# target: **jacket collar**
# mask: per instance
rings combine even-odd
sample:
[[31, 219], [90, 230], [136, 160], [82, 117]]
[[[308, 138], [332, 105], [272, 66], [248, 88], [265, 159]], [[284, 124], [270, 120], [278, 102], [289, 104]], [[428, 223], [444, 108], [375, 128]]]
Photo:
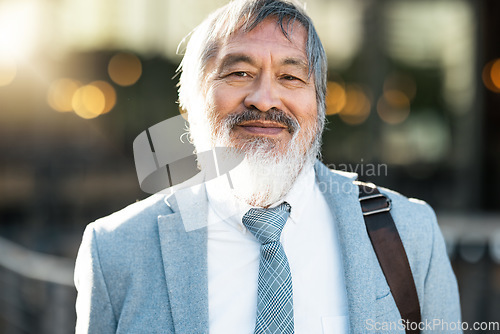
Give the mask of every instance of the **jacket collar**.
[[161, 250], [175, 332], [182, 333], [208, 333], [208, 293], [207, 270], [207, 229], [204, 225], [207, 220], [207, 202], [205, 189], [203, 184], [180, 190], [173, 195], [165, 199], [166, 203], [174, 213], [158, 217], [159, 234]]
[[359, 202], [359, 188], [352, 182], [357, 178], [356, 174], [329, 170], [326, 166], [318, 161], [315, 166], [317, 182], [329, 206], [337, 224], [339, 242], [342, 253], [343, 265], [349, 310], [350, 328], [351, 333], [361, 333], [366, 331], [366, 319], [375, 319], [373, 303], [376, 301], [377, 295], [373, 266], [379, 262], [373, 256], [372, 246], [367, 233]]

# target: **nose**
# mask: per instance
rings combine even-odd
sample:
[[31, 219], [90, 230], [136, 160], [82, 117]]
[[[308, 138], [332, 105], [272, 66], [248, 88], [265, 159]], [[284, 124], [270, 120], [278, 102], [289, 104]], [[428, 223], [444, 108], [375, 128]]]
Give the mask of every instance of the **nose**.
[[271, 77], [267, 75], [264, 75], [258, 78], [260, 79], [254, 81], [254, 82], [250, 88], [251, 90], [245, 98], [244, 103], [247, 108], [253, 108], [258, 110], [262, 112], [266, 112], [274, 108], [282, 109], [281, 101], [279, 93], [279, 89], [273, 81]]

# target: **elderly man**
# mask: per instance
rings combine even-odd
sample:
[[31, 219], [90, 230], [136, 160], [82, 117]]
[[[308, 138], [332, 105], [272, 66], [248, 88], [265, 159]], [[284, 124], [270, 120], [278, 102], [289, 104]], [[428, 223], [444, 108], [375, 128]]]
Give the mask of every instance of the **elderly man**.
[[[181, 105], [188, 113], [190, 135], [198, 153], [220, 145], [244, 152], [246, 158], [230, 173], [232, 182], [220, 178], [177, 191], [168, 196], [158, 194], [89, 225], [84, 234], [76, 265], [75, 280], [78, 291], [76, 332], [81, 333], [330, 333], [410, 332], [402, 320], [411, 319], [401, 305], [418, 297], [416, 313], [423, 323], [439, 321], [452, 333], [460, 318], [457, 286], [432, 209], [423, 202], [409, 199], [383, 188], [380, 192], [393, 203], [389, 216], [393, 218], [404, 247], [392, 255], [407, 264], [409, 277], [388, 278], [389, 272], [400, 265], [389, 254], [388, 267], [374, 250], [376, 238], [365, 225], [354, 175], [329, 170], [317, 160], [325, 117], [326, 61], [324, 50], [310, 19], [298, 5], [286, 0], [236, 0], [214, 12], [192, 34], [182, 62], [179, 95]], [[411, 293], [400, 297], [398, 288]]]

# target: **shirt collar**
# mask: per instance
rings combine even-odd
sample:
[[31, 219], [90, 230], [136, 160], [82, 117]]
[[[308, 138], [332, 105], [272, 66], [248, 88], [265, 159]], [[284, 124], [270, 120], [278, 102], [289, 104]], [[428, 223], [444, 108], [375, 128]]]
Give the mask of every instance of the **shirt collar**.
[[[207, 198], [215, 216], [216, 221], [224, 221], [236, 228], [245, 233], [246, 229], [242, 222], [242, 216], [253, 207], [233, 196], [228, 182], [226, 176], [221, 176], [206, 183]], [[293, 223], [297, 224], [301, 219], [302, 213], [307, 204], [307, 199], [310, 198], [313, 192], [315, 183], [315, 173], [314, 166], [311, 165], [301, 171], [288, 194], [282, 199], [271, 205], [270, 207], [276, 207], [284, 201], [290, 204], [291, 208], [290, 219]]]
[[314, 190], [315, 182], [315, 172], [314, 167], [315, 166], [311, 165], [306, 168], [302, 170], [294, 184], [284, 199], [279, 201], [273, 205], [273, 207], [278, 205], [285, 201], [291, 205], [290, 219], [296, 224], [300, 222], [302, 213], [307, 205], [307, 199], [311, 199]]

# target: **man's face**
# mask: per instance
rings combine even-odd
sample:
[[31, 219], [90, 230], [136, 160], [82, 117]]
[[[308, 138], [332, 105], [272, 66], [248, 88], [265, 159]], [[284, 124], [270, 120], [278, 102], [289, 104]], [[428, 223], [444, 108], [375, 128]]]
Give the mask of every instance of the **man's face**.
[[[249, 32], [236, 32], [220, 48], [216, 56], [209, 60], [206, 71], [206, 80], [203, 85], [204, 97], [204, 115], [190, 114], [190, 131], [198, 153], [216, 146], [235, 147], [245, 154], [245, 159], [235, 168], [231, 170], [233, 195], [251, 205], [265, 207], [271, 205], [281, 199], [288, 193], [304, 166], [311, 167], [319, 150], [320, 130], [318, 124], [316, 95], [314, 77], [310, 76], [306, 51], [306, 31], [298, 22], [292, 25], [288, 40], [274, 19], [266, 19]], [[234, 151], [229, 151], [224, 159], [234, 159]], [[198, 160], [202, 168], [205, 162]]]
[[223, 130], [218, 128], [224, 125], [229, 132], [231, 145], [247, 151], [249, 143], [257, 141], [265, 144], [265, 149], [280, 155], [286, 153], [293, 139], [297, 142], [301, 154], [305, 154], [311, 146], [317, 132], [317, 105], [314, 78], [309, 76], [308, 59], [306, 53], [306, 31], [298, 22], [294, 24], [287, 40], [274, 19], [267, 19], [249, 32], [238, 32], [230, 37], [221, 47], [216, 57], [210, 61], [207, 68], [206, 101], [208, 108], [208, 118], [216, 133]]

